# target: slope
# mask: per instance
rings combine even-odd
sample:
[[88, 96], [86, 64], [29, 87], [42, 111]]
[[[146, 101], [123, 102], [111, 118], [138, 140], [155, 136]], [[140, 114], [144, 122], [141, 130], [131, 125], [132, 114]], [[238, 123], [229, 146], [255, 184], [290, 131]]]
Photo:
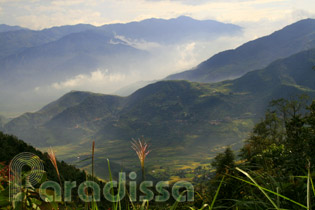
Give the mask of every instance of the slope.
[[267, 36], [248, 42], [233, 50], [228, 50], [217, 54], [203, 62], [193, 69], [180, 73], [172, 75], [166, 78], [171, 80], [176, 79], [182, 79], [201, 82], [215, 82], [239, 77], [250, 71], [266, 67], [270, 63], [280, 58], [284, 58], [304, 50], [310, 49], [315, 47], [315, 19], [306, 19], [297, 22], [271, 34], [272, 35]]
[[25, 29], [25, 28], [18, 26], [12, 26], [4, 24], [0, 24], [0, 33], [2, 32], [15, 31]]
[[[135, 168], [136, 157], [130, 148], [130, 139], [145, 136], [154, 149], [150, 155], [151, 160], [149, 166], [153, 169], [161, 165], [174, 164], [178, 167], [183, 167], [187, 165], [192, 165], [209, 160], [219, 146], [239, 144], [246, 138], [254, 123], [261, 118], [268, 105], [269, 101], [282, 97], [286, 98], [302, 94], [308, 94], [311, 98], [315, 98], [315, 72], [312, 68], [315, 64], [315, 49], [298, 53], [287, 58], [278, 60], [263, 69], [250, 72], [238, 79], [211, 84], [182, 81], [163, 81], [148, 85], [127, 97], [122, 97], [103, 95], [92, 95], [86, 98], [80, 103], [69, 107], [33, 130], [29, 130], [25, 127], [15, 124], [13, 120], [5, 126], [6, 132], [13, 133], [22, 129], [25, 133], [23, 137], [28, 141], [38, 146], [58, 145], [60, 155], [66, 159], [74, 155], [84, 154], [92, 139], [96, 141], [99, 148], [97, 152], [101, 158], [108, 157], [115, 162], [121, 162], [130, 169]], [[49, 140], [40, 138], [43, 133], [51, 135]], [[27, 122], [32, 125], [32, 121]]]

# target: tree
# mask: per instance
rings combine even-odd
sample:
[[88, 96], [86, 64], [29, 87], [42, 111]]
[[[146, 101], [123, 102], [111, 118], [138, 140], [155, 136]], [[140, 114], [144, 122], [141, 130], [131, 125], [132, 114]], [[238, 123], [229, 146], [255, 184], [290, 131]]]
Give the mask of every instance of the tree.
[[283, 136], [284, 130], [284, 125], [279, 117], [276, 112], [268, 110], [265, 115], [265, 119], [260, 122], [256, 124], [249, 138], [244, 146], [241, 150], [241, 154], [240, 156], [244, 159], [248, 160], [251, 166], [262, 167], [266, 169], [271, 169], [275, 167], [281, 160], [277, 158], [273, 158], [276, 156], [280, 157], [283, 152], [284, 134]]
[[235, 166], [235, 157], [234, 153], [229, 146], [228, 146], [224, 152], [217, 155], [214, 159], [214, 160], [211, 165], [216, 168], [216, 174], [224, 174], [229, 172], [229, 170], [234, 168]]
[[309, 96], [302, 95], [297, 98], [273, 100], [269, 109], [266, 113], [264, 119], [254, 127], [252, 133], [244, 146], [241, 150], [241, 158], [248, 160], [247, 164], [266, 170], [275, 170], [282, 168], [284, 173], [287, 172], [297, 174], [304, 170], [306, 164], [309, 159], [314, 156], [313, 151], [308, 148], [313, 148], [313, 143], [311, 143], [312, 136], [313, 136], [310, 123], [311, 115], [309, 111], [313, 106], [307, 107]]

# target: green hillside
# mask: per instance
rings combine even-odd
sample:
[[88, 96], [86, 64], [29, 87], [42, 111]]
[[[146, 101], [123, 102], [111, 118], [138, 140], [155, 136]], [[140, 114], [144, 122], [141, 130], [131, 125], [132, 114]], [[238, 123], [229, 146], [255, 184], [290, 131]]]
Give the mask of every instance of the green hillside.
[[[28, 114], [12, 120], [3, 127], [5, 131], [16, 135], [37, 147], [55, 146], [60, 156], [64, 159], [70, 161], [75, 157], [84, 157], [89, 150], [91, 141], [95, 139], [97, 146], [97, 164], [105, 166], [107, 157], [129, 169], [136, 169], [136, 156], [130, 148], [130, 139], [145, 136], [150, 143], [153, 150], [150, 155], [149, 170], [154, 170], [161, 166], [174, 165], [178, 168], [198, 165], [208, 161], [223, 145], [232, 145], [240, 147], [255, 123], [261, 118], [269, 103], [272, 99], [287, 98], [301, 94], [308, 94], [312, 99], [315, 95], [315, 72], [312, 68], [315, 64], [315, 48], [272, 63], [266, 68], [248, 73], [239, 79], [212, 84], [196, 83], [184, 81], [164, 81], [151, 84], [139, 90], [127, 97], [122, 97], [82, 92], [71, 92], [38, 112]], [[59, 102], [75, 96], [79, 97], [66, 107]]]
[[[47, 153], [43, 153], [32, 146], [17, 138], [11, 135], [3, 134], [5, 133], [0, 132], [0, 161], [6, 165], [8, 165], [13, 158], [20, 153], [25, 152], [29, 152], [35, 154], [42, 160], [43, 160], [44, 168], [47, 173], [47, 177], [51, 180], [58, 181], [57, 174], [49, 158]], [[57, 161], [59, 171], [62, 175], [62, 180], [75, 180], [79, 182], [85, 181], [86, 177], [85, 173], [71, 165], [68, 164], [63, 161]]]

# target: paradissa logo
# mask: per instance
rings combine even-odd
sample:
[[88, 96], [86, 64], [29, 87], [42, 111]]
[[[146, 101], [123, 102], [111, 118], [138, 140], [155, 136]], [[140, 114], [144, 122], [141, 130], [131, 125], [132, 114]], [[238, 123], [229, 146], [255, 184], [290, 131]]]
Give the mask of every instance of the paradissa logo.
[[[113, 181], [107, 182], [102, 190], [96, 182], [90, 181], [86, 181], [78, 185], [75, 181], [64, 181], [64, 202], [71, 202], [71, 195], [74, 188], [78, 187], [78, 196], [83, 202], [100, 201], [101, 199], [101, 193], [105, 198], [105, 199], [111, 202], [117, 202], [123, 199], [126, 195], [126, 173], [120, 172], [118, 181]], [[13, 158], [10, 164], [10, 176], [11, 180], [15, 180], [13, 184], [10, 185], [10, 201], [20, 201], [21, 197], [17, 195], [22, 191], [22, 168], [25, 166], [31, 167], [31, 171], [27, 173], [25, 186], [31, 187], [39, 183], [45, 173], [43, 164], [39, 157], [31, 153], [21, 153]], [[170, 199], [170, 192], [165, 188], [169, 188], [170, 186], [168, 181], [161, 181], [155, 184], [151, 181], [142, 181], [139, 185], [139, 190], [144, 194], [138, 197], [140, 202], [145, 200], [149, 201], [154, 200], [157, 202], [164, 202]], [[62, 191], [59, 183], [52, 181], [45, 181], [40, 185], [39, 192], [41, 199], [47, 202], [53, 201], [58, 202], [62, 202]], [[179, 202], [194, 201], [194, 187], [190, 182], [184, 181], [178, 181], [172, 186], [171, 193], [173, 198]], [[134, 172], [129, 173], [128, 194], [130, 201], [137, 201], [137, 184], [136, 179], [138, 175]], [[47, 195], [47, 189], [54, 189], [54, 195]], [[154, 195], [153, 189], [154, 187], [158, 194]], [[88, 189], [93, 192], [92, 195], [87, 193]], [[114, 190], [116, 194], [112, 193]]]

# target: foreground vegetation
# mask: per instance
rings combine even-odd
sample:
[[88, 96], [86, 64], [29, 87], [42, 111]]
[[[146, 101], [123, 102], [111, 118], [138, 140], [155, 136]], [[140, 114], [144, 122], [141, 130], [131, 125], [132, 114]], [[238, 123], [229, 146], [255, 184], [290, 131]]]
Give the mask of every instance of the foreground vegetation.
[[[101, 181], [63, 162], [52, 163], [54, 153], [44, 154], [14, 137], [0, 133], [0, 155], [1, 165], [0, 178], [1, 182], [0, 189], [0, 203], [1, 209], [48, 209], [169, 209], [310, 209], [315, 207], [315, 192], [312, 178], [315, 173], [315, 155], [313, 149], [315, 145], [315, 100], [311, 101], [305, 97], [300, 96], [297, 100], [280, 99], [272, 101], [264, 119], [256, 125], [237, 156], [231, 148], [227, 147], [223, 153], [218, 154], [207, 168], [199, 167], [194, 170], [192, 179], [195, 190], [195, 202], [178, 202], [173, 199], [162, 203], [152, 202], [131, 202], [128, 196], [120, 201], [112, 203], [103, 199], [99, 202], [84, 203], [78, 199], [78, 195], [74, 193], [72, 202], [51, 202], [46, 203], [39, 198], [38, 189], [24, 188], [23, 201], [19, 204], [13, 204], [8, 201], [8, 187], [10, 183], [8, 175], [8, 162], [18, 153], [27, 151], [36, 154], [43, 160], [47, 174], [44, 180], [53, 180], [61, 183], [65, 180], [81, 182], [87, 180], [97, 181], [103, 187], [106, 181]], [[139, 157], [143, 174], [144, 174], [144, 159]], [[91, 158], [85, 161], [94, 161], [94, 143]], [[182, 191], [182, 195], [188, 192]], [[141, 195], [140, 190], [137, 195]], [[148, 175], [147, 179], [152, 178]]]

